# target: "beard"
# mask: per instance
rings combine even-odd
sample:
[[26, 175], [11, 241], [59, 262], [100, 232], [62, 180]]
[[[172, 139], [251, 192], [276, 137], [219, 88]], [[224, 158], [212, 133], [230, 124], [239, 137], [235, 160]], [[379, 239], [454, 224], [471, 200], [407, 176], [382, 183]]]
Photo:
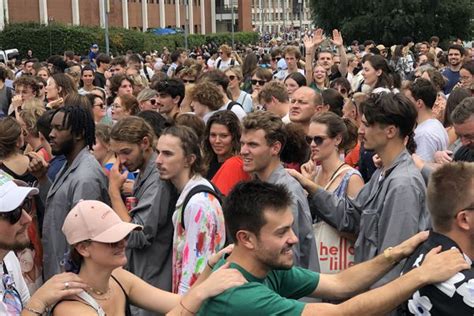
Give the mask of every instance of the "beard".
[[[271, 250], [259, 246], [257, 252], [258, 256], [258, 260], [270, 270], [288, 270], [292, 268], [294, 264], [294, 257], [293, 257], [291, 261], [286, 262], [281, 260], [283, 253], [287, 248], [283, 249], [279, 252], [273, 251], [269, 251]], [[293, 248], [290, 245], [289, 248]], [[294, 256], [294, 252], [293, 255]]]
[[5, 243], [1, 241], [0, 242], [0, 249], [14, 251], [19, 251], [24, 249], [30, 246], [31, 243], [29, 239], [23, 240], [25, 241], [16, 240], [12, 243]]
[[67, 155], [72, 152], [75, 146], [75, 143], [72, 137], [70, 139], [66, 141], [61, 144], [55, 149], [52, 148], [52, 154], [56, 156], [61, 155]]

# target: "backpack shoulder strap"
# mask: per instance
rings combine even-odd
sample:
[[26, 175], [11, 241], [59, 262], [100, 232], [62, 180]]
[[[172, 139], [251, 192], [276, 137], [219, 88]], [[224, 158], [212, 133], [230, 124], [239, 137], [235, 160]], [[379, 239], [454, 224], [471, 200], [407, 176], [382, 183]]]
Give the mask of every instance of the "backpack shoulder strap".
[[230, 110], [228, 111], [232, 110], [233, 106], [236, 105], [237, 105], [243, 108], [243, 106], [239, 103], [235, 101], [231, 101], [231, 103], [230, 101], [226, 109], [226, 110]]
[[193, 196], [199, 193], [207, 193], [212, 195], [216, 197], [221, 204], [222, 204], [222, 199], [218, 192], [217, 191], [214, 185], [210, 182], [212, 186], [212, 188], [206, 185], [198, 185], [194, 187], [189, 191], [184, 200], [182, 206], [181, 211], [182, 209], [181, 224], [183, 229], [185, 229], [184, 218], [184, 214], [186, 207], [190, 200]]
[[234, 66], [235, 64], [235, 60], [236, 59], [232, 58], [231, 57], [230, 66]]
[[217, 61], [216, 69], [220, 69], [219, 68], [221, 64], [221, 61], [223, 60], [219, 59], [218, 63]]

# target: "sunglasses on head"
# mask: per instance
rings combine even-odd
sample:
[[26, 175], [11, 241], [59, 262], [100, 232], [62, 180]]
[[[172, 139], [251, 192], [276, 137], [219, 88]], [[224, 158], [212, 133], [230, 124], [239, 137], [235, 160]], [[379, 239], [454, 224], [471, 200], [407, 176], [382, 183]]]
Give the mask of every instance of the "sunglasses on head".
[[29, 214], [31, 214], [32, 210], [32, 202], [31, 198], [26, 198], [20, 206], [9, 212], [0, 213], [0, 217], [6, 220], [12, 225], [16, 224], [20, 219], [22, 216], [23, 209], [24, 210]]
[[308, 144], [311, 145], [313, 141], [317, 146], [318, 146], [322, 145], [327, 137], [319, 136], [315, 136], [313, 137], [309, 136], [305, 136], [305, 138]]
[[258, 85], [262, 86], [265, 85], [266, 81], [264, 80], [258, 80], [252, 79], [251, 81], [252, 85], [257, 85], [258, 82]]

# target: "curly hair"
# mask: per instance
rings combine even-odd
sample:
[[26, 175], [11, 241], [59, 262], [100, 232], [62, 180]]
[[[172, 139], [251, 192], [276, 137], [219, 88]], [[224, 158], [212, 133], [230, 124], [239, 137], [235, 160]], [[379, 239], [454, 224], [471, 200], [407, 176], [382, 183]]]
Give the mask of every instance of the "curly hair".
[[219, 124], [225, 126], [228, 130], [231, 135], [232, 139], [231, 145], [231, 155], [233, 156], [239, 154], [240, 150], [241, 125], [239, 120], [235, 113], [226, 110], [217, 112], [212, 115], [207, 122], [206, 127], [204, 134], [202, 146], [204, 158], [204, 163], [208, 166], [216, 156], [213, 150], [209, 140], [210, 136], [210, 131], [213, 124]]
[[197, 101], [202, 104], [208, 107], [212, 111], [216, 111], [222, 106], [224, 102], [223, 97], [217, 85], [209, 81], [205, 80], [198, 83], [192, 91], [190, 98], [193, 101]]

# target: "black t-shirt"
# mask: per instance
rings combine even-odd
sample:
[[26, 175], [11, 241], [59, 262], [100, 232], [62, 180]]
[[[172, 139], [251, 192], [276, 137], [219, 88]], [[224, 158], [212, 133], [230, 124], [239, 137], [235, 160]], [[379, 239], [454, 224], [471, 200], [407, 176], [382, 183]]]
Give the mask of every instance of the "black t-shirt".
[[101, 88], [105, 88], [106, 83], [106, 79], [103, 73], [97, 72], [95, 72], [94, 86], [101, 87]]
[[474, 162], [474, 149], [472, 149], [466, 146], [461, 146], [455, 153], [453, 159], [455, 161]]
[[[465, 270], [458, 273], [447, 281], [437, 284], [425, 286], [414, 293], [408, 301], [398, 309], [397, 314], [401, 316], [410, 315], [454, 316], [470, 316], [474, 315], [474, 268], [471, 262], [471, 269]], [[421, 265], [426, 254], [432, 249], [440, 245], [442, 246], [442, 251], [448, 250], [454, 247], [459, 248], [457, 244], [447, 236], [431, 231], [428, 239], [416, 249], [412, 255], [407, 259], [402, 273], [406, 273], [416, 267]], [[465, 256], [468, 262], [471, 260]]]
[[216, 157], [210, 163], [208, 171], [206, 177], [209, 181], [211, 180], [220, 168], [222, 165], [222, 163], [218, 162]]

